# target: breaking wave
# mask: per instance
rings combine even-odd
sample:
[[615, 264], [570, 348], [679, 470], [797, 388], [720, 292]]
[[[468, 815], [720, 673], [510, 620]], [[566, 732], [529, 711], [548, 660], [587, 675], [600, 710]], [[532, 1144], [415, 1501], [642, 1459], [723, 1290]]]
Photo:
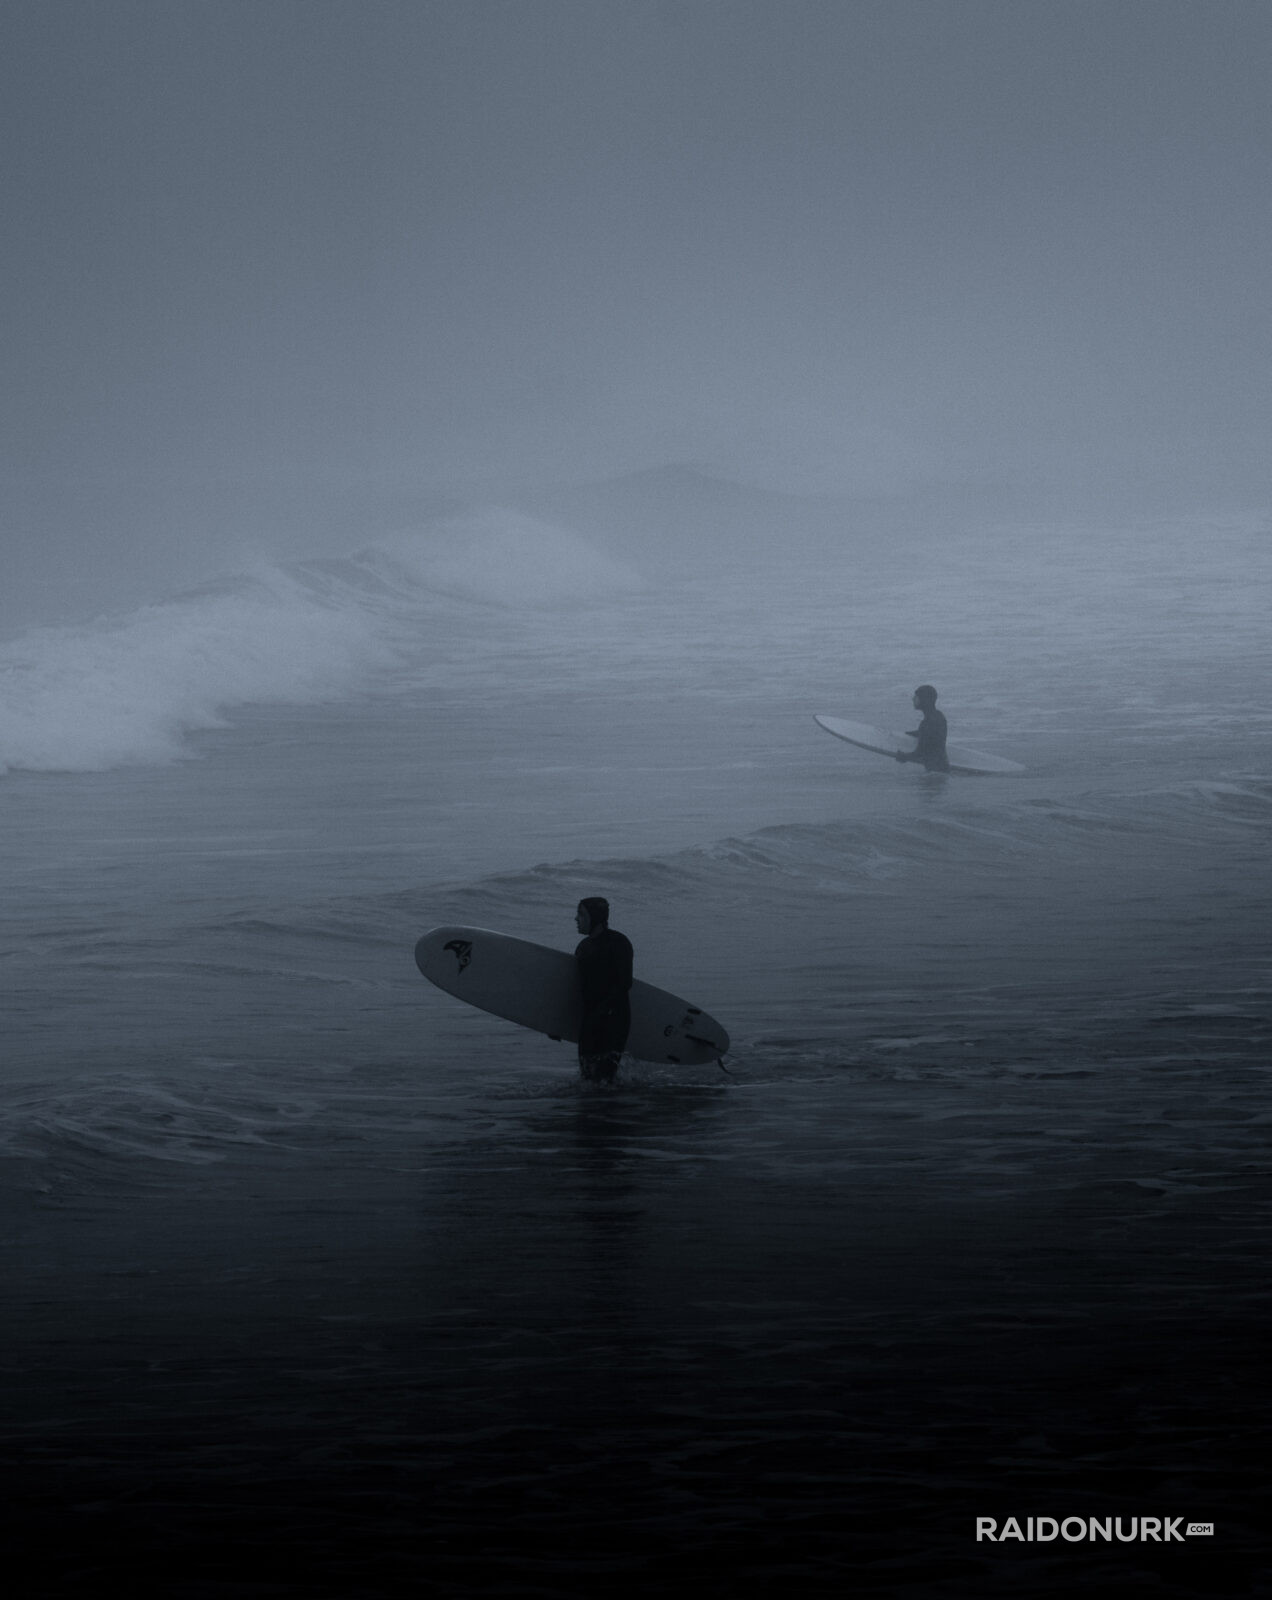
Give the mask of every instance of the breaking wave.
[[0, 646], [0, 770], [83, 771], [166, 762], [188, 753], [187, 734], [221, 725], [232, 706], [263, 702], [309, 704], [347, 695], [423, 646], [442, 649], [459, 624], [468, 629], [490, 628], [489, 613], [572, 604], [642, 587], [639, 577], [574, 534], [515, 513], [488, 510], [386, 539], [348, 558], [259, 567], [116, 617], [85, 624], [37, 628]]

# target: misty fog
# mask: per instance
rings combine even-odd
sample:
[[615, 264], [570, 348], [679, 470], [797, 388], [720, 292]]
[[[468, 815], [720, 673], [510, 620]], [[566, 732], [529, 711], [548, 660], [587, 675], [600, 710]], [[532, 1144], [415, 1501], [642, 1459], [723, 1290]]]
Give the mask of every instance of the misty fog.
[[747, 1], [689, 5], [660, 0], [346, 4], [333, 0], [14, 0], [0, 24], [5, 216], [4, 628], [121, 608], [265, 557], [341, 555], [469, 505], [558, 514], [572, 532], [662, 548], [668, 468], [691, 498], [698, 477], [754, 489], [741, 528], [697, 528], [683, 493], [671, 511], [690, 541], [776, 547], [799, 522], [828, 550], [900, 526], [956, 532], [972, 519], [1132, 519], [1177, 512], [1265, 512], [1269, 488], [1268, 9], [1172, 0]]

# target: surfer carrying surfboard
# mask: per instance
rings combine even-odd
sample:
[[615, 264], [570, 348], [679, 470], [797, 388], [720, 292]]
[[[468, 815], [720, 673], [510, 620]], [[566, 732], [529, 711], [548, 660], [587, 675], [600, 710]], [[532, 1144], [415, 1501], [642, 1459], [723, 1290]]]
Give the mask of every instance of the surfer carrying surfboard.
[[625, 936], [609, 927], [609, 901], [599, 896], [586, 898], [577, 903], [577, 930], [584, 935], [575, 952], [581, 991], [582, 1017], [578, 1040], [579, 1071], [585, 1079], [606, 1082], [613, 1081], [630, 1031], [633, 947]]
[[936, 709], [937, 691], [933, 686], [926, 684], [919, 686], [913, 694], [912, 705], [923, 713], [919, 727], [906, 735], [917, 740], [916, 748], [911, 752], [896, 752], [895, 759], [899, 762], [921, 762], [928, 772], [949, 772], [950, 766], [946, 751], [947, 721], [944, 715]]

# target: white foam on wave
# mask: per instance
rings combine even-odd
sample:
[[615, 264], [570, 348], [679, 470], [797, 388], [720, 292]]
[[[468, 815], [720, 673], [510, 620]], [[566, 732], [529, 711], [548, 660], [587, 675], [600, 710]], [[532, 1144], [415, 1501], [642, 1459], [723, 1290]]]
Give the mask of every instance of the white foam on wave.
[[117, 617], [86, 624], [39, 628], [0, 646], [0, 770], [85, 771], [167, 762], [188, 753], [186, 735], [223, 724], [226, 709], [249, 703], [310, 704], [351, 693], [428, 638], [441, 622], [439, 595], [496, 607], [540, 608], [630, 591], [643, 580], [571, 533], [514, 513], [490, 510], [383, 540], [354, 557], [282, 568], [270, 564]]
[[234, 592], [192, 595], [145, 607], [122, 618], [73, 627], [41, 628], [0, 648], [0, 770], [100, 770], [122, 764], [164, 762], [182, 754], [185, 733], [220, 725], [225, 706], [263, 700], [306, 703], [338, 694], [389, 654], [364, 614], [323, 604], [279, 572], [241, 583]]

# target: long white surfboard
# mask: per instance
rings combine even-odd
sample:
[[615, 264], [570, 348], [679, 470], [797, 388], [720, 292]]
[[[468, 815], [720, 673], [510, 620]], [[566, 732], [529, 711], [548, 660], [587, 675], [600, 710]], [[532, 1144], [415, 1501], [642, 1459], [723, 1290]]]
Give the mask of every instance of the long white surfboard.
[[[581, 1018], [581, 1001], [576, 963], [573, 954], [487, 929], [448, 924], [426, 932], [415, 945], [415, 960], [422, 975], [442, 990], [482, 1010], [551, 1037], [577, 1044]], [[715, 1061], [729, 1049], [729, 1037], [721, 1025], [698, 1007], [638, 979], [631, 990], [632, 1025], [625, 1052], [645, 1061], [699, 1064]]]
[[[836, 737], [858, 747], [893, 758], [899, 753], [910, 754], [917, 748], [917, 740], [911, 735], [887, 731], [871, 725], [816, 713], [814, 720], [822, 728]], [[1023, 766], [1006, 758], [998, 757], [948, 742], [946, 752], [951, 772], [967, 775], [991, 775], [1020, 773], [1026, 771]]]

